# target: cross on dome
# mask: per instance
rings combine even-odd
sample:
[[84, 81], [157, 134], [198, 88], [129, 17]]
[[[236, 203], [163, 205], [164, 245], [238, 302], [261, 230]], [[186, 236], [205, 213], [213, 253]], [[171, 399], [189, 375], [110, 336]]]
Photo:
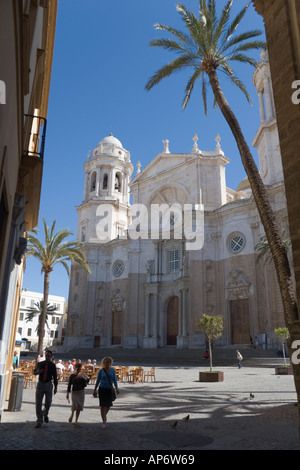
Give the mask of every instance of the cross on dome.
[[197, 143], [198, 139], [197, 133], [196, 135], [195, 133], [193, 139], [194, 143], [193, 150], [191, 151], [196, 152], [197, 152], [198, 154], [199, 150]]
[[218, 134], [215, 139], [217, 143], [216, 148], [216, 149], [220, 150], [218, 149], [221, 149], [220, 143], [221, 139], [219, 135], [220, 134]]

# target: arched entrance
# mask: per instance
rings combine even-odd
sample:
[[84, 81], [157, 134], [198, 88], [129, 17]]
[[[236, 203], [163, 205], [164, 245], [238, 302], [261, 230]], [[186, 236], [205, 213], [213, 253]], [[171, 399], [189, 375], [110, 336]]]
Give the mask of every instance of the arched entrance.
[[236, 269], [231, 271], [227, 279], [227, 297], [229, 308], [229, 321], [230, 329], [229, 333], [231, 338], [231, 344], [249, 344], [251, 334], [250, 321], [250, 304], [251, 292], [249, 280], [245, 274], [240, 270]]
[[179, 299], [176, 295], [169, 300], [167, 307], [167, 345], [177, 345], [178, 327], [179, 304]]
[[112, 312], [112, 333], [111, 344], [114, 345], [121, 345], [122, 339], [122, 311], [120, 311], [116, 310]]
[[239, 299], [235, 300], [230, 300], [230, 314], [231, 332], [231, 336], [232, 344], [249, 344], [250, 338], [250, 333], [249, 310], [249, 299]]

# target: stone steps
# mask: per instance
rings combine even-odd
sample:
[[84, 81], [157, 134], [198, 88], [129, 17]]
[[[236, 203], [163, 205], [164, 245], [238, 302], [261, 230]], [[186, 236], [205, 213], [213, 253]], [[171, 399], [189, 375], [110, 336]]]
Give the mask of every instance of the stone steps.
[[[103, 357], [108, 356], [113, 357], [115, 365], [142, 365], [146, 366], [157, 365], [190, 366], [196, 365], [201, 366], [209, 365], [209, 361], [204, 361], [202, 358], [204, 351], [203, 349], [176, 349], [176, 347], [170, 347], [154, 349], [127, 349], [114, 347], [102, 349], [98, 348], [88, 349], [81, 348], [72, 350], [67, 353], [60, 354], [59, 352], [55, 352], [55, 359], [61, 358], [65, 360], [75, 358], [84, 361], [88, 359], [96, 359], [98, 363]], [[283, 364], [283, 359], [277, 356], [277, 350], [271, 349], [261, 350], [263, 349], [254, 349], [239, 347], [238, 349], [241, 351], [244, 358], [244, 364], [250, 366], [274, 366], [279, 364]], [[213, 365], [221, 365], [236, 366], [236, 347], [232, 348], [217, 348], [213, 350]]]

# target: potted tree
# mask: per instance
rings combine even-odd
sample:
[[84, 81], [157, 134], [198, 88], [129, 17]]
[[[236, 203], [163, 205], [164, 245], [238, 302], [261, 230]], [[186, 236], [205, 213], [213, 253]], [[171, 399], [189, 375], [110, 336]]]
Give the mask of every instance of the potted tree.
[[219, 382], [224, 380], [224, 373], [221, 371], [213, 371], [212, 360], [212, 345], [213, 341], [220, 337], [223, 332], [223, 320], [220, 315], [212, 316], [204, 314], [202, 318], [197, 326], [203, 331], [205, 332], [209, 347], [210, 371], [201, 371], [199, 374], [199, 382]]
[[293, 374], [293, 370], [291, 366], [287, 364], [287, 362], [285, 354], [285, 343], [289, 336], [289, 333], [288, 328], [284, 327], [280, 328], [278, 328], [274, 330], [276, 336], [281, 339], [283, 356], [284, 361], [284, 365], [280, 366], [275, 366], [275, 374], [278, 375], [291, 375]]

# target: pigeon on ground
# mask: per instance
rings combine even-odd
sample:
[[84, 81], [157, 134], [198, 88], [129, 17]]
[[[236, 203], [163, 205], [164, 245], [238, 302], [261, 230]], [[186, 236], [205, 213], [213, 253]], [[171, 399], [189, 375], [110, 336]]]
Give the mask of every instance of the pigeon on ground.
[[250, 393], [250, 397], [251, 399], [254, 398], [254, 394], [252, 393]]
[[177, 425], [177, 421], [173, 424], [169, 426], [172, 427], [174, 429], [175, 429]]
[[188, 421], [190, 417], [190, 415], [188, 415], [183, 418], [184, 421]]

